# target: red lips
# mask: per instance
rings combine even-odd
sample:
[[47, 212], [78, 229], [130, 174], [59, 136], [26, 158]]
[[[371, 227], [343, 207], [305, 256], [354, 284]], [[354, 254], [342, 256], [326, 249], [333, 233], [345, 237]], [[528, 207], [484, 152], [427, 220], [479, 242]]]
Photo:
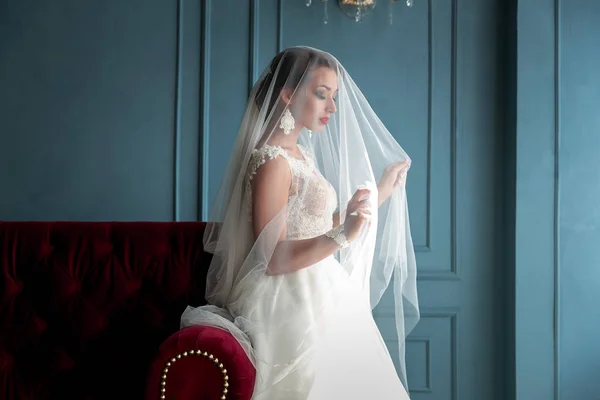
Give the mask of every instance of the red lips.
[[322, 118], [318, 120], [324, 125], [328, 125], [327, 124], [329, 120], [329, 118]]

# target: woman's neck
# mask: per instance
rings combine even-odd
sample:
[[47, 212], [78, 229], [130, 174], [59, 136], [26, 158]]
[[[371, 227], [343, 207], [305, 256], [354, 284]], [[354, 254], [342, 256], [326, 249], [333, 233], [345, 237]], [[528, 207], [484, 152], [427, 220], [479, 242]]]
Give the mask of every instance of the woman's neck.
[[283, 129], [277, 126], [273, 126], [267, 129], [263, 137], [259, 142], [259, 147], [266, 143], [273, 146], [274, 145], [280, 146], [286, 149], [296, 151], [298, 147], [297, 146], [298, 140], [302, 127], [297, 127], [292, 130], [288, 134], [284, 133]]
[[286, 134], [281, 129], [277, 128], [268, 138], [267, 143], [271, 145], [278, 145], [285, 148], [293, 149], [297, 149], [298, 138], [300, 133], [300, 129], [296, 129]]
[[259, 147], [266, 143], [273, 146], [274, 145], [280, 146], [290, 151], [299, 153], [298, 146], [298, 138], [303, 127], [296, 122], [296, 127], [286, 134], [280, 126], [280, 120], [273, 119], [270, 123], [259, 143]]

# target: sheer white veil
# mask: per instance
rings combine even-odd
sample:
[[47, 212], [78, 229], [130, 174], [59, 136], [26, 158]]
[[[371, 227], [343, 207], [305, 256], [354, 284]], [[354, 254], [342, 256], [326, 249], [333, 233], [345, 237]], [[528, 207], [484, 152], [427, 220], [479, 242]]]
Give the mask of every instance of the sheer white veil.
[[[205, 250], [213, 254], [206, 281], [206, 306], [187, 309], [182, 317], [182, 327], [194, 324], [210, 324], [230, 331], [242, 345], [255, 365], [272, 362], [255, 351], [255, 338], [262, 336], [271, 341], [288, 326], [302, 321], [307, 337], [319, 337], [319, 320], [336, 306], [323, 297], [310, 300], [310, 304], [294, 304], [284, 313], [272, 314], [279, 320], [266, 331], [261, 323], [271, 309], [257, 304], [249, 305], [247, 300], [264, 297], [264, 304], [275, 304], [282, 290], [295, 290], [277, 276], [268, 274], [271, 263], [283, 264], [297, 256], [281, 244], [282, 240], [306, 239], [291, 228], [290, 220], [294, 212], [315, 199], [315, 193], [325, 190], [309, 180], [293, 181], [289, 189], [288, 203], [278, 211], [257, 237], [253, 229], [252, 216], [253, 205], [257, 200], [252, 193], [252, 172], [256, 169], [254, 154], [268, 143], [279, 124], [286, 106], [281, 97], [282, 89], [289, 89], [295, 105], [288, 107], [299, 125], [302, 100], [309, 90], [310, 75], [318, 68], [329, 68], [337, 74], [336, 111], [321, 132], [311, 132], [304, 125], [298, 139], [299, 147], [336, 192], [334, 208], [343, 224], [347, 206], [358, 187], [367, 186], [372, 192], [371, 199], [375, 205], [370, 228], [363, 230], [360, 237], [335, 255], [345, 272], [364, 292], [371, 309], [378, 305], [384, 293], [392, 284], [396, 325], [399, 342], [400, 377], [406, 387], [405, 339], [419, 320], [415, 257], [411, 235], [404, 177], [387, 200], [378, 208], [378, 185], [386, 167], [401, 161], [410, 161], [409, 157], [380, 120], [346, 70], [331, 54], [310, 47], [293, 47], [280, 52], [265, 69], [251, 91], [244, 116], [222, 181], [209, 215], [204, 241]], [[313, 354], [314, 342], [308, 341], [297, 346], [281, 372], [282, 376], [290, 373], [305, 359]], [[325, 231], [308, 221], [302, 232], [313, 229], [316, 237]], [[327, 285], [334, 297], [337, 281], [320, 282], [321, 287]], [[323, 211], [330, 210], [323, 197]], [[311, 317], [298, 319], [300, 313]], [[281, 332], [272, 327], [281, 326]]]

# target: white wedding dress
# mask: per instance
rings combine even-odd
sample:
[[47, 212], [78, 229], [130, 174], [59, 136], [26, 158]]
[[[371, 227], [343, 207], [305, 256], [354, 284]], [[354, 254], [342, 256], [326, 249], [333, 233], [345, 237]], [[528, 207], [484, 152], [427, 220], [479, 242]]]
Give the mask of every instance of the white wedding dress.
[[[333, 255], [315, 264], [295, 272], [269, 276], [265, 275], [260, 284], [249, 288], [238, 284], [236, 298], [246, 299], [230, 309], [234, 316], [242, 316], [261, 325], [260, 334], [254, 336], [251, 328], [247, 332], [258, 360], [257, 383], [254, 400], [288, 399], [292, 400], [359, 399], [400, 400], [409, 398], [399, 378], [387, 348], [373, 318], [369, 302], [368, 286], [363, 288], [357, 283], [365, 278], [353, 279]], [[248, 169], [246, 190], [251, 191], [250, 181], [261, 165], [276, 157], [287, 159], [292, 175], [292, 185], [288, 198], [293, 199], [301, 185], [311, 180], [301, 202], [288, 202], [296, 206], [287, 210], [286, 227], [288, 240], [306, 239], [321, 235], [333, 228], [333, 216], [337, 202], [336, 192], [320, 173], [306, 150], [300, 147], [304, 160], [289, 156], [282, 147], [266, 145], [253, 152]], [[264, 332], [277, 332], [276, 337]], [[280, 321], [286, 321], [283, 327]]]

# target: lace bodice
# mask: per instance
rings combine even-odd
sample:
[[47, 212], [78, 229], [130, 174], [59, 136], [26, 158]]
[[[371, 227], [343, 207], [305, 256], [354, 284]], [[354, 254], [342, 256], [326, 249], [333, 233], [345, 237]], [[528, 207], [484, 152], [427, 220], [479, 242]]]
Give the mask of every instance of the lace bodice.
[[251, 218], [252, 187], [251, 182], [258, 169], [267, 162], [279, 156], [287, 160], [292, 176], [292, 182], [288, 194], [288, 206], [286, 220], [287, 240], [296, 240], [310, 238], [321, 235], [331, 229], [333, 224], [332, 216], [337, 206], [337, 196], [333, 187], [322, 175], [318, 170], [313, 160], [305, 149], [298, 145], [305, 160], [298, 159], [291, 156], [280, 146], [272, 146], [265, 144], [262, 148], [254, 150], [251, 156], [246, 177], [246, 187], [248, 203], [249, 218]]

